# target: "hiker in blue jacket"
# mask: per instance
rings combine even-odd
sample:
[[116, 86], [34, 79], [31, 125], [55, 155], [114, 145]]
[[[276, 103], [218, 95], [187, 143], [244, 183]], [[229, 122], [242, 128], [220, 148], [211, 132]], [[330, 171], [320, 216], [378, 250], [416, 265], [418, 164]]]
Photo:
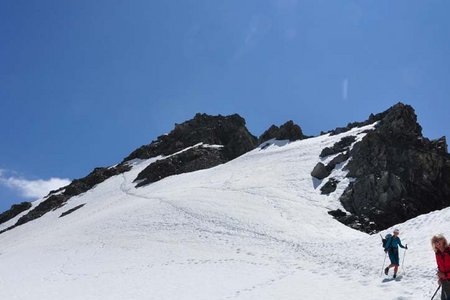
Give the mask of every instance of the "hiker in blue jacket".
[[395, 229], [393, 233], [393, 236], [389, 237], [386, 243], [384, 251], [389, 254], [389, 258], [391, 262], [389, 266], [384, 269], [384, 273], [388, 276], [389, 269], [394, 266], [394, 273], [393, 278], [396, 278], [399, 265], [399, 253], [398, 246], [402, 247], [400, 248], [408, 249], [406, 243], [406, 246], [403, 246], [399, 237], [398, 238], [399, 233], [399, 229]]

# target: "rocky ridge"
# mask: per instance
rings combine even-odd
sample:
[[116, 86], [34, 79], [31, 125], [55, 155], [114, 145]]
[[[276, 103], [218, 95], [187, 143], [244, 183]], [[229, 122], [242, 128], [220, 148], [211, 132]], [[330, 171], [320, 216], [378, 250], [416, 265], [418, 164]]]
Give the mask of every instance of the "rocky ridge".
[[[350, 123], [346, 126], [327, 132], [332, 135], [348, 131], [353, 128], [371, 124], [378, 122], [374, 130], [370, 131], [357, 143], [355, 137], [346, 137], [331, 147], [323, 149], [320, 158], [336, 155], [326, 166], [319, 162], [311, 173], [313, 177], [327, 181], [321, 188], [321, 194], [330, 194], [334, 192], [339, 181], [329, 176], [337, 164], [346, 163], [347, 177], [354, 179], [341, 196], [340, 200], [346, 211], [334, 211], [328, 212], [342, 223], [362, 231], [373, 233], [421, 214], [450, 206], [450, 158], [445, 137], [431, 141], [422, 136], [422, 130], [412, 107], [399, 103], [384, 112], [375, 115], [371, 114], [367, 121]], [[290, 121], [279, 127], [273, 125], [258, 138], [252, 135], [245, 126], [245, 120], [237, 114], [229, 116], [211, 116], [204, 114], [197, 114], [193, 119], [180, 124], [175, 124], [175, 128], [169, 134], [160, 136], [154, 141], [135, 150], [116, 166], [108, 168], [97, 168], [84, 178], [74, 180], [71, 184], [57, 191], [52, 191], [34, 209], [29, 202], [14, 206], [0, 215], [0, 225], [21, 213], [26, 212], [10, 229], [38, 218], [48, 212], [64, 206], [70, 198], [85, 192], [112, 176], [120, 174], [130, 169], [129, 162], [134, 159], [159, 158], [140, 173], [135, 180], [137, 188], [169, 176], [213, 167], [233, 159], [255, 148], [260, 144], [272, 139], [292, 141], [307, 138], [299, 126]], [[83, 207], [84, 204], [61, 214], [63, 216]]]
[[366, 232], [373, 233], [422, 214], [450, 206], [450, 156], [447, 151], [447, 145], [445, 137], [432, 141], [423, 137], [421, 127], [417, 122], [417, 117], [412, 106], [399, 103], [377, 116], [371, 115], [370, 122], [379, 121], [375, 130], [371, 131], [359, 142], [354, 145], [349, 154], [351, 159], [346, 166], [348, 172], [347, 176], [354, 179], [339, 199], [348, 213], [338, 212], [331, 212], [337, 219], [347, 225]]

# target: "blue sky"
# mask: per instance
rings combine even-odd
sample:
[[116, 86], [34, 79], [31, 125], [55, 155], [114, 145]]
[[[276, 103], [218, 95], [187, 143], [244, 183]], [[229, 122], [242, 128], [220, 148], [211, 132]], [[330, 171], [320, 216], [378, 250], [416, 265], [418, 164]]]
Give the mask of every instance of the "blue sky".
[[291, 119], [302, 127], [306, 134], [313, 135], [355, 121], [365, 120], [370, 113], [378, 113], [400, 101], [414, 106], [425, 136], [433, 139], [450, 135], [450, 17], [450, 2], [445, 0], [416, 1], [410, 0], [349, 1], [293, 0], [217, 1], [213, 0], [155, 1], [79, 0], [75, 1], [47, 0], [1, 0], [0, 8], [0, 211], [5, 210], [13, 203], [36, 198], [42, 191], [71, 179], [86, 176], [94, 167], [114, 165], [136, 148], [171, 130], [175, 124], [191, 118], [198, 112], [223, 115], [238, 113], [245, 118], [251, 132], [258, 136], [272, 124], [279, 125]]

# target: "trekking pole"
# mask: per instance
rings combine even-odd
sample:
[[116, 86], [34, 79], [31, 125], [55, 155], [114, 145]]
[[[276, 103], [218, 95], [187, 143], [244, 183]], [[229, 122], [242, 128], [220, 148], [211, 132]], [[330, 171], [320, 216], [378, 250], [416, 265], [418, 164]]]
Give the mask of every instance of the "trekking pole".
[[438, 287], [431, 298], [431, 300], [433, 300], [433, 299], [441, 287], [441, 285], [438, 286]]
[[383, 275], [384, 267], [387, 255], [387, 252], [385, 252], [385, 255], [382, 268], [381, 271], [380, 277]]
[[408, 249], [407, 247], [404, 252], [404, 256], [402, 262], [402, 270], [404, 274], [405, 272], [404, 265], [405, 255], [406, 257], [406, 252]]

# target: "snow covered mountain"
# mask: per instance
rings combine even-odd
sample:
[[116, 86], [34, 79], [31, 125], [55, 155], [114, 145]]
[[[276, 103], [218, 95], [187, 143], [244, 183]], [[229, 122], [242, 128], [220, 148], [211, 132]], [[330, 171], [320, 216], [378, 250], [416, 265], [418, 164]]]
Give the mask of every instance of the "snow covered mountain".
[[[401, 252], [400, 276], [395, 281], [381, 273], [385, 258], [378, 234], [370, 235], [347, 226], [330, 216], [329, 211], [348, 211], [339, 200], [358, 179], [346, 176], [357, 168], [348, 168], [353, 159], [335, 160], [343, 151], [322, 156], [324, 149], [334, 149], [343, 140], [351, 141], [343, 148], [353, 154], [367, 138], [378, 137], [379, 120], [369, 119], [374, 122], [354, 124], [345, 129], [315, 137], [290, 141], [270, 140], [242, 154], [203, 170], [169, 176], [143, 185], [135, 178], [150, 166], [198, 148], [212, 149], [213, 157], [223, 159], [217, 152], [225, 144], [206, 143], [199, 145], [186, 145], [165, 156], [141, 157], [157, 146], [144, 148], [137, 156], [99, 173], [111, 172], [107, 178], [85, 191], [67, 198], [49, 211], [13, 228], [20, 219], [51, 197], [65, 193], [63, 189], [33, 203], [31, 207], [0, 225], [0, 254], [0, 299], [259, 299], [423, 299], [431, 297], [436, 288], [434, 255], [430, 246], [430, 237], [436, 233], [448, 233], [450, 222], [450, 207], [430, 212], [396, 225], [404, 244], [408, 244], [409, 250]], [[326, 177], [335, 179], [333, 192], [323, 194], [323, 187], [330, 181], [318, 179], [310, 175], [319, 162], [328, 167]], [[381, 231], [382, 235], [392, 231], [391, 227]]]

